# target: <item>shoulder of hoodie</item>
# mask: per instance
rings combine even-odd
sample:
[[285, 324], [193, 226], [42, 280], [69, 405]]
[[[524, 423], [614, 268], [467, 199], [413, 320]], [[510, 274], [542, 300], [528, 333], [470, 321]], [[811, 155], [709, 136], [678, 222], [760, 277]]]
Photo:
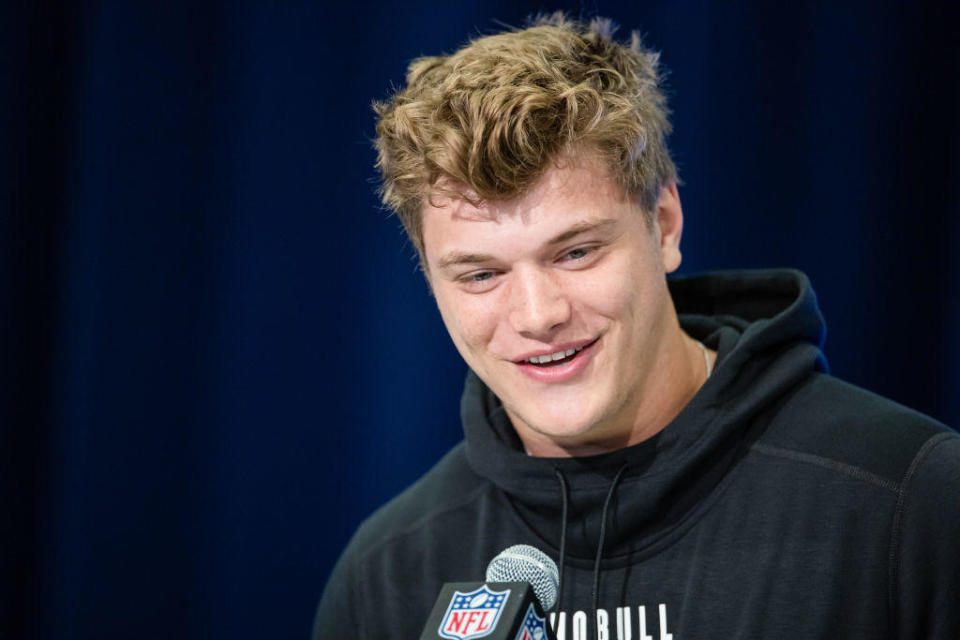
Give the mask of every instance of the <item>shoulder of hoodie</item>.
[[[757, 452], [809, 462], [898, 490], [909, 475], [916, 471], [917, 466], [934, 461], [960, 472], [960, 434], [932, 418], [888, 399], [824, 373], [814, 373], [779, 402], [763, 433], [752, 447]], [[930, 454], [938, 448], [936, 457]]]
[[440, 459], [427, 473], [364, 520], [355, 533], [345, 554], [360, 558], [401, 538], [418, 535], [435, 528], [439, 519], [454, 516], [461, 510], [470, 510], [473, 502], [482, 494], [493, 486], [489, 481], [476, 474], [466, 460], [465, 445], [462, 441]]

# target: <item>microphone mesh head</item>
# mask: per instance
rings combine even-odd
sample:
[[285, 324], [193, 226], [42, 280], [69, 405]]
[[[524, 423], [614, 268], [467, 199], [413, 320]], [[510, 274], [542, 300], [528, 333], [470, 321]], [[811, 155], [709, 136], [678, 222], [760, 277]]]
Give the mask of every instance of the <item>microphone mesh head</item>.
[[486, 574], [486, 582], [525, 582], [530, 584], [544, 611], [550, 610], [556, 602], [559, 579], [557, 566], [551, 558], [535, 547], [521, 544], [509, 547], [500, 553], [489, 563]]

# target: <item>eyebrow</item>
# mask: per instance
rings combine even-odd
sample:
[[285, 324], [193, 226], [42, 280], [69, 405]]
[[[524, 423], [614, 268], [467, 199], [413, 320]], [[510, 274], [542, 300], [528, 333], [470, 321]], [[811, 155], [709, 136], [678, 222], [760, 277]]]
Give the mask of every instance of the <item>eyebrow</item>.
[[565, 231], [552, 238], [546, 245], [551, 246], [563, 243], [581, 234], [588, 232], [597, 230], [615, 225], [617, 221], [614, 219], [600, 219], [586, 220], [575, 224]]
[[[576, 223], [547, 242], [545, 246], [549, 247], [569, 241], [579, 235], [615, 225], [617, 221], [613, 219], [593, 219]], [[437, 269], [444, 269], [456, 265], [485, 263], [495, 259], [493, 255], [454, 251], [448, 253], [438, 260]]]
[[493, 260], [493, 256], [485, 254], [467, 253], [454, 251], [447, 254], [438, 261], [438, 269], [445, 269], [451, 266], [465, 264], [473, 264], [487, 262]]

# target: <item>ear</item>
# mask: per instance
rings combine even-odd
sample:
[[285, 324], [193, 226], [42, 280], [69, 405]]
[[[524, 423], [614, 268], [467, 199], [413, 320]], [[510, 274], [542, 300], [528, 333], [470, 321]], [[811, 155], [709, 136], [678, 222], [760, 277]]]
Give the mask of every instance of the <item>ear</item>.
[[659, 231], [660, 247], [663, 264], [666, 273], [672, 273], [680, 266], [682, 259], [680, 245], [683, 223], [682, 209], [676, 183], [671, 181], [662, 188], [657, 204], [656, 215], [656, 221]]

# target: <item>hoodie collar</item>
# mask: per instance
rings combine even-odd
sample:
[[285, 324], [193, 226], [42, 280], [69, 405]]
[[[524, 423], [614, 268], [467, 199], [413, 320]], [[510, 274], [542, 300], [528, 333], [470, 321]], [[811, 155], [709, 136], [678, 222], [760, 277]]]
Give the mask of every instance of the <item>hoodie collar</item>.
[[607, 540], [608, 557], [614, 557], [657, 544], [692, 517], [744, 451], [751, 428], [761, 414], [794, 385], [815, 370], [827, 369], [820, 347], [826, 330], [807, 276], [793, 270], [715, 272], [699, 276], [672, 279], [668, 284], [684, 331], [718, 352], [714, 371], [691, 401], [661, 432], [646, 441], [606, 454], [576, 458], [540, 458], [527, 456], [499, 400], [472, 371], [468, 375], [461, 405], [468, 460], [474, 470], [501, 489], [531, 533], [556, 550], [559, 546], [562, 501], [555, 474], [558, 469], [570, 485], [570, 527], [567, 540], [568, 554], [573, 562], [587, 562], [596, 548], [605, 493], [621, 467], [629, 465], [612, 505]]

